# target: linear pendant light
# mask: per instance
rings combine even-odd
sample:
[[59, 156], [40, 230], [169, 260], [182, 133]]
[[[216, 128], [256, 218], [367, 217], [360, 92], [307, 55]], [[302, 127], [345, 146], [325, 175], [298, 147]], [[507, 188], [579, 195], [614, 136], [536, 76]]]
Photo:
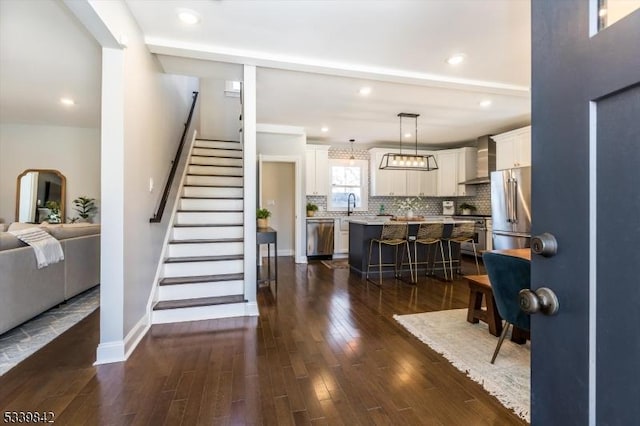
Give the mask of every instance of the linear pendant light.
[[[379, 168], [383, 170], [403, 170], [428, 171], [437, 170], [438, 166], [435, 157], [431, 155], [418, 154], [417, 143], [417, 118], [420, 114], [404, 113], [399, 113], [398, 115], [400, 122], [400, 153], [387, 153], [383, 155]], [[415, 120], [415, 153], [402, 153], [402, 139], [403, 135], [402, 126], [402, 118], [411, 118]]]

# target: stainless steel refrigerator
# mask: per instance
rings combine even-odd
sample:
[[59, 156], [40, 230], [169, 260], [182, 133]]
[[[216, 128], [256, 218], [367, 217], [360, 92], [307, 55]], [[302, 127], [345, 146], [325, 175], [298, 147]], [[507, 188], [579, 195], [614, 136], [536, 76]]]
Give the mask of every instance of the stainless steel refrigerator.
[[530, 248], [531, 226], [531, 167], [525, 167], [495, 171], [491, 173], [491, 188], [492, 222], [493, 228], [492, 233], [493, 249]]

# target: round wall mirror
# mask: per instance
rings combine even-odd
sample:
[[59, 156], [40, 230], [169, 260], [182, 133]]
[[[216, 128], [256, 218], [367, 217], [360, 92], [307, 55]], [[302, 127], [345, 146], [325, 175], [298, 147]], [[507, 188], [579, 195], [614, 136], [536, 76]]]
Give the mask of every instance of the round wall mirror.
[[66, 179], [59, 171], [50, 169], [27, 169], [17, 177], [16, 206], [16, 221], [26, 223], [40, 223], [46, 220], [51, 223], [64, 223], [65, 213]]

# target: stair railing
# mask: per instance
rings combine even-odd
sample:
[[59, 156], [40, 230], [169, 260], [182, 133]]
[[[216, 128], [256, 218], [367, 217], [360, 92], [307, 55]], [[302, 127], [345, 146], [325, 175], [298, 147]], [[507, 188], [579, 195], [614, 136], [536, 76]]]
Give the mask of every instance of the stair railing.
[[160, 203], [156, 212], [150, 219], [150, 223], [157, 223], [161, 222], [173, 181], [174, 180], [178, 165], [189, 129], [191, 126], [192, 119], [196, 104], [199, 92], [194, 91], [192, 96], [193, 96], [192, 104], [186, 121], [184, 125], [184, 129], [182, 135], [175, 157], [171, 164], [171, 168], [165, 185]]

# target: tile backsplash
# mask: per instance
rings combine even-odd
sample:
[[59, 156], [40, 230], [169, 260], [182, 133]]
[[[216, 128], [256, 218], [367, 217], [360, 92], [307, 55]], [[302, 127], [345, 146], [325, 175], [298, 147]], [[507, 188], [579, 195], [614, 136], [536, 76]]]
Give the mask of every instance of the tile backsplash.
[[[491, 213], [490, 184], [481, 184], [476, 186], [476, 195], [464, 197], [422, 197], [423, 205], [419, 210], [414, 211], [414, 214], [427, 216], [442, 215], [442, 200], [454, 200], [456, 207], [456, 212], [458, 212], [457, 206], [465, 202], [474, 205], [478, 209], [473, 213], [477, 214], [490, 215]], [[393, 203], [406, 197], [393, 197], [389, 196], [377, 197], [370, 196], [368, 200], [368, 212], [355, 212], [354, 215], [365, 216], [378, 214], [382, 205], [386, 214], [403, 214]], [[318, 205], [320, 210], [317, 214], [323, 216], [335, 217], [345, 215], [344, 211], [335, 212], [327, 211], [327, 201], [325, 196], [307, 196], [307, 201]], [[329, 150], [329, 159], [349, 159], [351, 155], [351, 148], [331, 147]], [[353, 154], [356, 159], [365, 160], [369, 161], [369, 151], [354, 149]]]

